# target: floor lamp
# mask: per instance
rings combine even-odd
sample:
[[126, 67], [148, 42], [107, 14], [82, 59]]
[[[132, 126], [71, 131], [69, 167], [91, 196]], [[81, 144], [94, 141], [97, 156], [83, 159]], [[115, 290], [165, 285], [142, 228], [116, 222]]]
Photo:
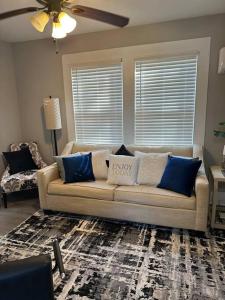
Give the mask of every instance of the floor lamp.
[[53, 135], [53, 146], [54, 152], [56, 156], [58, 155], [58, 151], [56, 134], [56, 130], [58, 130], [62, 128], [61, 119], [60, 109], [59, 100], [58, 98], [53, 98], [50, 96], [49, 98], [45, 98], [43, 101], [44, 113], [45, 117], [46, 129], [51, 130]]

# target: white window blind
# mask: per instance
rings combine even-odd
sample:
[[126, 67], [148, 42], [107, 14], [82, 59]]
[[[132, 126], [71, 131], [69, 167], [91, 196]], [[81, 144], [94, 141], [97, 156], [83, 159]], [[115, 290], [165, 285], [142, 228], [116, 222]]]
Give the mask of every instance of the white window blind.
[[123, 88], [122, 67], [122, 63], [107, 66], [72, 69], [72, 83], [73, 101], [76, 141], [82, 143], [99, 143], [106, 144], [123, 143]]
[[197, 65], [197, 56], [182, 58], [171, 58], [156, 60], [135, 61], [135, 101], [136, 105], [135, 120], [135, 143], [141, 145], [193, 145], [194, 118], [196, 91]]

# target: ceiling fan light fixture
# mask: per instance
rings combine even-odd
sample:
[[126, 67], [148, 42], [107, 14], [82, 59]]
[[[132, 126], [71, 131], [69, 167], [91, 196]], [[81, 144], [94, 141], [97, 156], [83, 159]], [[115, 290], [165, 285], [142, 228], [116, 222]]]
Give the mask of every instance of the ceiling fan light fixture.
[[67, 35], [65, 31], [64, 31], [62, 26], [61, 23], [59, 23], [53, 22], [52, 35], [52, 36], [54, 39], [58, 39], [65, 38]]
[[70, 16], [73, 15], [83, 17], [93, 20], [102, 22], [119, 27], [125, 27], [129, 22], [129, 18], [105, 11], [81, 5], [71, 5], [72, 0], [34, 0], [39, 4], [38, 7], [32, 6], [16, 9], [0, 13], [0, 21], [13, 17], [25, 14], [31, 13], [31, 12], [36, 14], [31, 17], [31, 22], [33, 27], [39, 32], [43, 32], [49, 20], [51, 20], [52, 28], [52, 37], [56, 39], [64, 38], [69, 33], [73, 31], [76, 28], [77, 20]]
[[77, 22], [76, 21], [74, 18], [70, 17], [67, 13], [63, 12], [60, 12], [59, 17], [58, 15], [58, 19], [64, 31], [64, 32], [69, 33], [73, 31], [76, 27]]
[[37, 31], [42, 32], [43, 32], [46, 26], [49, 21], [50, 17], [49, 16], [46, 12], [40, 12], [36, 14], [31, 17], [31, 22], [33, 26]]

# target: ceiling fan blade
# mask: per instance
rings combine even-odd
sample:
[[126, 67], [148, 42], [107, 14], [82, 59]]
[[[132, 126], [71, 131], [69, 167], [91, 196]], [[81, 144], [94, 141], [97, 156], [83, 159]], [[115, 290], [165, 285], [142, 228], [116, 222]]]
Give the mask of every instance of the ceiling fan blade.
[[47, 0], [36, 0], [38, 3], [46, 7], [47, 7], [48, 3]]
[[19, 9], [6, 12], [0, 14], [0, 20], [6, 19], [12, 17], [27, 13], [31, 12], [35, 12], [40, 10], [41, 9], [43, 8], [31, 7], [26, 7], [28, 8], [23, 8]]
[[122, 27], [126, 26], [129, 22], [129, 18], [128, 18], [118, 15], [104, 11], [88, 7], [80, 5], [75, 5], [70, 8], [73, 14], [84, 17], [107, 23], [113, 25], [120, 27]]

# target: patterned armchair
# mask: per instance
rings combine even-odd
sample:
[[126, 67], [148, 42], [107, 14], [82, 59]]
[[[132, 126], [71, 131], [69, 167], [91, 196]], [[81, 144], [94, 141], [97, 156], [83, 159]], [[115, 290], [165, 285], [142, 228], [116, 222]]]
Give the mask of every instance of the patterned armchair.
[[[36, 174], [37, 170], [33, 170], [25, 171], [11, 175], [10, 175], [9, 171], [9, 167], [6, 167], [6, 169], [3, 174], [0, 184], [1, 187], [3, 200], [5, 208], [7, 208], [7, 194], [20, 191], [37, 189], [37, 178]], [[40, 169], [46, 167], [47, 165], [43, 160], [38, 149], [38, 146], [36, 142], [24, 142], [26, 143], [12, 144], [10, 146], [10, 151], [16, 151], [20, 150], [25, 147], [29, 147], [29, 149], [31, 153], [33, 159], [39, 170]]]

